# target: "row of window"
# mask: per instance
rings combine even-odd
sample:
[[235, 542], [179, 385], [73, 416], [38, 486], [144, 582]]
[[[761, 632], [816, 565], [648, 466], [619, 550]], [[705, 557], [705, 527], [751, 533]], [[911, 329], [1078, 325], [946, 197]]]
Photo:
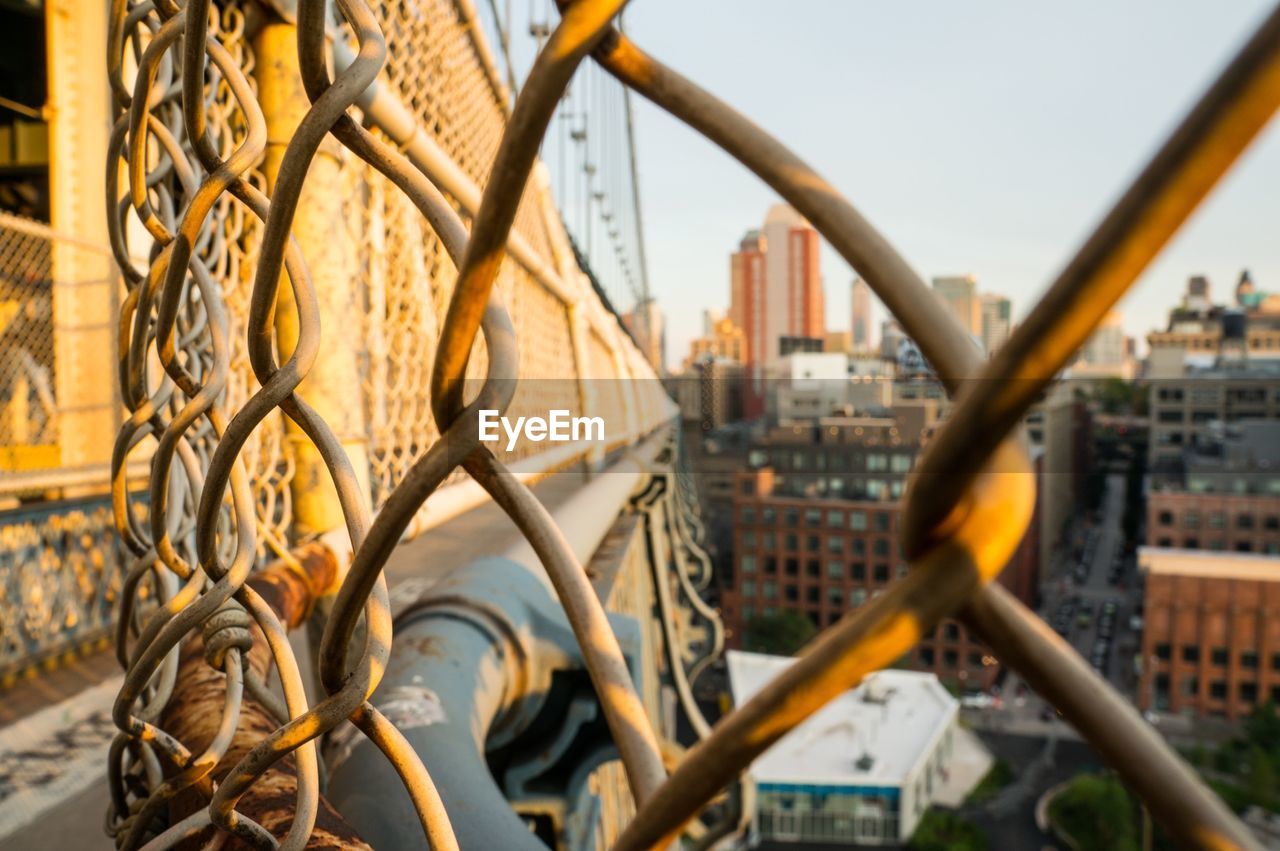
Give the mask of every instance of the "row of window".
[[[1227, 551], [1226, 541], [1222, 539], [1211, 539], [1202, 547], [1200, 539], [1195, 537], [1188, 537], [1183, 540], [1183, 549], [1202, 549], [1218, 552]], [[1254, 552], [1253, 542], [1249, 540], [1238, 540], [1232, 549], [1236, 552], [1249, 553]], [[1265, 542], [1260, 551], [1267, 554], [1280, 554], [1280, 542]], [[1156, 546], [1164, 548], [1170, 548], [1175, 546], [1175, 540], [1167, 536], [1157, 537]]]
[[811, 452], [774, 448], [768, 451], [768, 464], [781, 471], [827, 470], [857, 472], [861, 471], [906, 474], [912, 469], [913, 455], [908, 453], [852, 453], [845, 451], [833, 452], [825, 449]]
[[[826, 536], [825, 547], [819, 535], [807, 535], [804, 539], [804, 550], [808, 552], [818, 552], [824, 550], [830, 554], [837, 555], [845, 553], [846, 549], [857, 556], [867, 553], [867, 539], [860, 537], [853, 537], [847, 541], [843, 536]], [[755, 530], [748, 529], [743, 531], [740, 538], [740, 550], [754, 550], [758, 545], [768, 553], [778, 549], [779, 536], [770, 530], [757, 535]], [[872, 552], [877, 555], [888, 556], [895, 548], [889, 537], [872, 538]], [[787, 552], [796, 552], [800, 550], [800, 538], [797, 534], [787, 533], [781, 536], [782, 549]]]
[[893, 527], [893, 512], [881, 511], [849, 510], [832, 508], [824, 509], [813, 507], [802, 510], [796, 506], [779, 507], [771, 505], [760, 506], [744, 505], [739, 508], [738, 519], [741, 524], [751, 526], [758, 522], [765, 526], [776, 525], [780, 516], [784, 526], [790, 528], [798, 527], [802, 516], [805, 527], [820, 528], [825, 524], [826, 528], [865, 531], [872, 528], [876, 531], [887, 532]]
[[[1252, 512], [1238, 512], [1234, 518], [1234, 528], [1238, 530], [1253, 530], [1259, 525], [1268, 531], [1280, 531], [1280, 515], [1270, 514], [1260, 518]], [[1181, 527], [1188, 529], [1200, 528], [1201, 517], [1199, 512], [1190, 508], [1181, 513]], [[1225, 529], [1227, 525], [1226, 513], [1221, 511], [1208, 512], [1205, 518], [1208, 528], [1217, 529]], [[1157, 520], [1160, 526], [1174, 526], [1176, 519], [1175, 512], [1168, 510], [1158, 511]]]
[[[1237, 684], [1237, 700], [1248, 703], [1257, 703], [1260, 691], [1257, 682], [1242, 681]], [[1169, 678], [1168, 674], [1157, 674], [1156, 679], [1156, 706], [1163, 710], [1168, 708]], [[1181, 697], [1194, 699], [1200, 696], [1200, 685], [1198, 677], [1188, 676], [1181, 679], [1180, 691]], [[1227, 700], [1229, 693], [1229, 684], [1223, 680], [1214, 680], [1209, 683], [1209, 698], [1215, 700]], [[1280, 685], [1270, 687], [1270, 699], [1280, 704]]]
[[[740, 590], [742, 597], [746, 600], [755, 599], [758, 589], [765, 601], [778, 600], [779, 584], [773, 581], [764, 581], [758, 586], [754, 580], [746, 580], [741, 583]], [[829, 604], [835, 606], [845, 606], [845, 589], [837, 586], [827, 586], [825, 595]], [[862, 588], [854, 588], [849, 593], [848, 606], [855, 608], [863, 604], [867, 598], [867, 591]], [[817, 586], [811, 586], [805, 589], [805, 601], [810, 604], [820, 604], [822, 597], [822, 589]], [[788, 602], [798, 602], [800, 595], [799, 586], [783, 584], [782, 589], [783, 598]]]
[[[1254, 650], [1241, 650], [1238, 655], [1238, 663], [1241, 668], [1248, 670], [1257, 670], [1260, 665], [1259, 653]], [[1199, 664], [1202, 657], [1202, 648], [1198, 645], [1181, 645], [1179, 656], [1184, 663]], [[1210, 664], [1220, 667], [1227, 667], [1230, 662], [1230, 650], [1226, 647], [1213, 647], [1209, 653]], [[1170, 643], [1157, 643], [1154, 648], [1157, 659], [1168, 662], [1171, 658], [1172, 650]], [[1269, 660], [1271, 670], [1280, 672], [1280, 653], [1272, 653]]]
[[[830, 579], [847, 578], [856, 582], [865, 582], [868, 577], [868, 564], [862, 561], [846, 562], [840, 559], [827, 559], [826, 564], [826, 576]], [[739, 571], [744, 581], [760, 572], [761, 566], [766, 577], [778, 575], [779, 559], [772, 555], [764, 556], [762, 560], [753, 554], [742, 554], [739, 559]], [[872, 565], [870, 575], [874, 582], [883, 583], [890, 581], [890, 565], [882, 562]], [[801, 561], [796, 558], [783, 558], [781, 562], [784, 576], [795, 577], [801, 576]], [[817, 559], [806, 559], [803, 564], [804, 576], [815, 578], [822, 576], [822, 563]], [[896, 572], [898, 577], [905, 576], [907, 569], [905, 563], [899, 563]]]

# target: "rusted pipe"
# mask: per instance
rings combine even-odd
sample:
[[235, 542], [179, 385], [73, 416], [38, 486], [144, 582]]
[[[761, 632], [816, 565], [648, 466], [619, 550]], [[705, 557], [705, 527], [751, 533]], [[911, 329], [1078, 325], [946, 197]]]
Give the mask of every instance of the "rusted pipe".
[[[195, 636], [183, 646], [174, 697], [162, 714], [162, 726], [199, 753], [216, 735], [227, 688], [225, 676], [205, 661], [205, 637]], [[336, 554], [321, 544], [311, 544], [294, 551], [295, 565], [281, 560], [249, 578], [246, 585], [259, 595], [291, 630], [304, 622], [317, 598], [331, 588], [339, 574]], [[283, 837], [293, 820], [297, 785], [295, 761], [291, 755], [268, 770], [239, 801], [237, 811], [265, 828], [278, 838]], [[245, 692], [233, 741], [210, 775], [218, 783], [256, 745], [279, 725], [269, 709]], [[306, 848], [370, 848], [322, 797], [318, 817]], [[266, 639], [255, 622], [248, 618], [252, 646], [242, 656], [245, 674], [266, 681], [272, 662]], [[192, 789], [177, 796], [170, 807], [171, 822], [175, 824], [208, 806], [208, 801]], [[212, 833], [207, 827], [178, 847], [198, 848]], [[252, 846], [233, 836], [223, 848], [247, 849]]]

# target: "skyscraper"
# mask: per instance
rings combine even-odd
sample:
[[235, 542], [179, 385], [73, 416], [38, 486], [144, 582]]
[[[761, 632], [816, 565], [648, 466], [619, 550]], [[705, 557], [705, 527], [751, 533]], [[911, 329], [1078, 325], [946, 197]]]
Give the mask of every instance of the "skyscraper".
[[974, 338], [981, 338], [981, 310], [976, 288], [976, 277], [972, 275], [935, 277], [932, 281], [932, 286], [935, 293], [959, 321], [962, 328]]
[[995, 294], [981, 294], [980, 299], [981, 341], [985, 352], [990, 356], [1008, 339], [1011, 328], [1011, 303], [1008, 298]]
[[857, 351], [868, 350], [871, 346], [871, 291], [867, 283], [858, 276], [852, 281], [851, 302], [851, 330], [853, 347]]
[[731, 259], [731, 295], [730, 318], [745, 332], [747, 344], [747, 363], [763, 364], [779, 356], [779, 341], [783, 336], [821, 338], [825, 330], [823, 294], [821, 286], [818, 233], [792, 207], [780, 203], [770, 209], [761, 231], [748, 231]]

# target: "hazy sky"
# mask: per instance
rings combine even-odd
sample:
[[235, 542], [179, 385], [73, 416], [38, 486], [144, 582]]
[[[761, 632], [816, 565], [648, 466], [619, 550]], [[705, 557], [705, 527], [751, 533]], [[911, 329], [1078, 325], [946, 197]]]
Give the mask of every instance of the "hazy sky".
[[[880, 229], [922, 276], [973, 272], [982, 290], [1009, 295], [1020, 318], [1136, 172], [1265, 14], [1269, 4], [1249, 0], [1038, 3], [1014, 2], [874, 2], [798, 0], [635, 0], [625, 13], [629, 35], [646, 50], [751, 116], [823, 173]], [[759, 225], [775, 195], [722, 152], [644, 100], [636, 98], [637, 135], [651, 286], [668, 319], [668, 361], [678, 365], [699, 330], [702, 309], [727, 307], [729, 255], [745, 230]], [[1219, 298], [1227, 297], [1244, 266], [1261, 288], [1280, 291], [1280, 124], [1273, 123], [1122, 303], [1128, 332], [1140, 336], [1161, 323], [1191, 274], [1207, 273]], [[825, 244], [822, 262], [829, 329], [848, 329], [850, 268]]]

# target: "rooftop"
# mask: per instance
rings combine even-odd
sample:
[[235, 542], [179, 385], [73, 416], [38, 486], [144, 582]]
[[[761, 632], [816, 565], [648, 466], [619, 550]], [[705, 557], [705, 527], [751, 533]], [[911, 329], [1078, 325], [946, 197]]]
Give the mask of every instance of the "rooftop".
[[1250, 581], [1280, 581], [1280, 556], [1259, 554], [1156, 547], [1138, 547], [1138, 563], [1141, 571], [1148, 574], [1189, 576], [1222, 579], [1232, 579]]
[[[915, 766], [925, 758], [958, 711], [958, 703], [932, 674], [886, 669], [868, 676], [862, 683], [829, 703], [754, 761], [749, 772], [757, 782], [882, 786], [901, 785]], [[791, 658], [729, 650], [726, 656], [734, 704], [741, 705], [795, 661]]]

